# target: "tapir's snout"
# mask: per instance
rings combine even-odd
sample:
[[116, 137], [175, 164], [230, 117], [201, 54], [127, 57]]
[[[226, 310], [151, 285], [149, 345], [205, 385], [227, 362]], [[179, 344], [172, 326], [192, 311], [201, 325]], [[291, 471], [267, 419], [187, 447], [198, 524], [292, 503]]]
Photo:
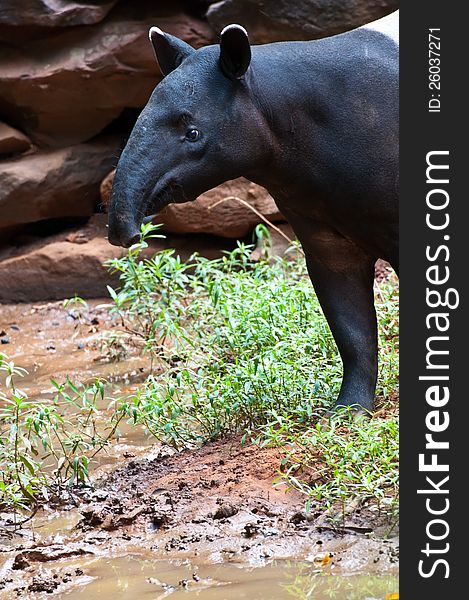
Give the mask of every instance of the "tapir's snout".
[[135, 176], [136, 170], [133, 162], [126, 156], [125, 151], [120, 158], [112, 184], [108, 207], [108, 241], [113, 245], [127, 248], [140, 241], [140, 233], [144, 212], [144, 205], [148, 194], [145, 188], [145, 182], [143, 178]]
[[108, 241], [113, 245], [127, 248], [138, 242], [140, 239], [140, 229], [135, 219], [134, 215], [128, 212], [117, 212], [111, 209], [109, 217]]
[[121, 247], [128, 248], [140, 241], [140, 232], [129, 237], [123, 238], [119, 238], [115, 237], [110, 234], [108, 236], [108, 240], [112, 245]]

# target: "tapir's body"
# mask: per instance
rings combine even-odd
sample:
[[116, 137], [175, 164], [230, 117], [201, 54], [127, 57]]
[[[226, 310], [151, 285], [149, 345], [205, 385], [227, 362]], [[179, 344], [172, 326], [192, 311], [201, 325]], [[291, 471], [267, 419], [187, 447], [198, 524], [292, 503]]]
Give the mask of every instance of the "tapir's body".
[[162, 71], [166, 75], [140, 116], [119, 162], [111, 198], [109, 239], [127, 246], [137, 237], [142, 217], [172, 202], [186, 202], [228, 179], [243, 176], [267, 188], [294, 229], [305, 250], [309, 272], [344, 362], [344, 379], [337, 404], [372, 409], [377, 373], [377, 338], [373, 296], [374, 262], [384, 257], [398, 271], [398, 75], [397, 12], [367, 27], [329, 38], [308, 42], [288, 42], [250, 47], [244, 29], [233, 25], [223, 31], [220, 45], [193, 51], [188, 45], [152, 27], [151, 37]]

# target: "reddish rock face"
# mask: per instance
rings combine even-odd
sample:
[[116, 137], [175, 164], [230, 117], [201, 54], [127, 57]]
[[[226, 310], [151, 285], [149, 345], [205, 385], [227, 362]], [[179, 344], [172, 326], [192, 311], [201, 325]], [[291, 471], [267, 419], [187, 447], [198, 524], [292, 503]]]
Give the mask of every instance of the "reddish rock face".
[[61, 147], [86, 141], [100, 132], [127, 107], [142, 108], [160, 77], [148, 36], [149, 27], [155, 25], [181, 38], [196, 47], [211, 43], [213, 38], [212, 30], [206, 23], [185, 13], [178, 2], [162, 7], [160, 3], [137, 0], [118, 7], [101, 23], [85, 27], [75, 27], [48, 33], [46, 37], [31, 39], [22, 35], [21, 29], [13, 42], [10, 37], [8, 44], [0, 44], [0, 113], [26, 133], [40, 146]]
[[261, 0], [223, 0], [210, 6], [207, 15], [208, 21], [218, 33], [229, 23], [239, 23], [249, 31], [250, 38], [253, 43], [265, 43], [277, 41], [317, 39], [344, 32], [375, 20], [399, 8], [399, 0]]
[[[261, 3], [257, 0], [131, 0], [0, 0], [0, 117], [10, 124], [0, 122], [0, 242], [6, 231], [20, 231], [23, 224], [54, 218], [91, 216], [99, 202], [99, 184], [114, 165], [122, 145], [116, 137], [87, 143], [117, 118], [125, 108], [141, 109], [161, 77], [148, 38], [148, 27], [155, 25], [197, 47], [216, 42], [215, 32], [231, 21], [246, 25], [252, 40], [259, 43], [283, 39], [308, 39], [333, 34], [373, 20], [395, 8], [398, 0], [296, 0], [266, 0]], [[177, 233], [207, 233], [228, 238], [244, 237], [263, 219], [236, 199], [213, 206], [221, 199], [232, 196], [240, 198], [273, 223], [283, 220], [272, 199], [264, 189], [245, 180], [234, 180], [206, 193], [193, 203], [169, 206], [158, 218], [167, 231]], [[106, 201], [112, 185], [112, 174], [102, 183], [102, 197]], [[202, 7], [209, 7], [207, 23], [193, 14], [202, 12]], [[32, 144], [39, 148], [34, 154]]]
[[0, 122], [0, 156], [21, 153], [31, 148], [31, 141], [23, 134], [19, 131], [5, 124]]
[[105, 215], [96, 215], [87, 226], [73, 233], [64, 233], [53, 236], [46, 241], [39, 240], [16, 250], [7, 248], [0, 251], [0, 302], [13, 302], [33, 300], [59, 299], [78, 295], [82, 297], [98, 297], [106, 295], [106, 284], [113, 285], [117, 284], [117, 278], [108, 273], [102, 263], [108, 259], [124, 256], [125, 250], [110, 246], [106, 239], [103, 219], [96, 219]]
[[101, 0], [78, 2], [63, 0], [20, 0], [3, 0], [0, 4], [0, 24], [19, 26], [60, 27], [76, 25], [86, 25], [100, 22], [117, 2], [119, 0]]
[[[107, 215], [99, 214], [93, 216], [85, 227], [73, 231], [63, 232], [45, 239], [38, 239], [21, 246], [5, 247], [0, 250], [0, 303], [35, 301], [69, 298], [75, 295], [85, 298], [96, 298], [109, 296], [105, 285], [118, 286], [118, 275], [112, 273], [102, 264], [107, 260], [121, 257], [127, 254], [126, 249], [110, 245], [107, 240]], [[174, 247], [184, 262], [196, 251], [210, 259], [219, 258], [224, 250], [233, 249], [234, 242], [205, 236], [182, 236], [172, 235], [166, 239], [154, 239], [148, 249], [143, 253], [143, 257], [151, 257], [155, 252]]]
[[[155, 216], [154, 222], [163, 224], [165, 231], [176, 233], [204, 233], [229, 238], [240, 238], [249, 234], [256, 225], [263, 222], [262, 216], [271, 222], [286, 221], [279, 211], [273, 199], [265, 189], [243, 178], [239, 178], [225, 183], [207, 192], [192, 202], [181, 204], [171, 204]], [[103, 205], [107, 207], [114, 177], [114, 170], [103, 181], [101, 185], [101, 196]], [[244, 201], [248, 206], [239, 200]]]
[[[271, 222], [277, 222], [285, 220], [279, 211], [273, 199], [265, 189], [242, 178], [233, 181], [229, 181], [207, 192], [191, 203], [169, 205], [162, 213], [156, 216], [154, 222], [161, 222], [166, 230], [175, 233], [207, 233], [221, 237], [234, 238], [241, 238], [250, 234], [256, 225], [263, 222], [262, 216]], [[237, 199], [243, 200], [250, 206], [245, 205]]]
[[1, 181], [0, 192], [0, 229], [51, 218], [92, 215], [99, 201], [99, 186], [102, 179], [115, 162], [115, 156], [120, 144], [120, 138], [114, 137], [107, 138], [90, 143], [73, 146], [65, 149], [43, 151], [5, 161], [0, 164]]

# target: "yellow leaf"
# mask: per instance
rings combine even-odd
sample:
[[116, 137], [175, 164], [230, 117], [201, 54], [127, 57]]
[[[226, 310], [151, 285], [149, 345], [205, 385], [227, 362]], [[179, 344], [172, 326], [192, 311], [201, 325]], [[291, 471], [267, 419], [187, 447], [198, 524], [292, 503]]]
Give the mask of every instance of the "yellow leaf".
[[399, 600], [399, 593], [389, 593], [387, 594], [386, 595], [385, 600]]
[[323, 553], [321, 553], [317, 554], [314, 558], [314, 564], [318, 566], [322, 566], [323, 567], [327, 565], [331, 562], [331, 555], [327, 552]]

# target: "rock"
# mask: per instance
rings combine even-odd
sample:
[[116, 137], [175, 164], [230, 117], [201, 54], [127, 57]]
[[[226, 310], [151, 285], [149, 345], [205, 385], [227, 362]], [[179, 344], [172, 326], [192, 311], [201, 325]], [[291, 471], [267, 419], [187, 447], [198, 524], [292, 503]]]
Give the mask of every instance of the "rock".
[[[237, 179], [223, 184], [207, 192], [191, 203], [169, 205], [154, 221], [163, 223], [165, 230], [176, 233], [205, 233], [230, 238], [241, 238], [250, 234], [254, 227], [263, 221], [259, 214], [271, 222], [285, 221], [272, 198], [265, 189], [244, 179]], [[252, 209], [234, 198], [239, 198], [248, 204]], [[231, 198], [218, 204], [219, 200]]]
[[[108, 297], [107, 285], [118, 287], [118, 277], [110, 273], [103, 263], [107, 260], [124, 256], [127, 250], [109, 244], [106, 238], [107, 215], [97, 214], [91, 218], [88, 224], [80, 230], [82, 237], [87, 239], [86, 243], [73, 242], [69, 232], [34, 241], [25, 246], [6, 247], [0, 253], [0, 303], [57, 300], [78, 296], [84, 298], [99, 298]], [[221, 257], [223, 250], [233, 250], [233, 242], [201, 236], [180, 236], [174, 235], [164, 239], [155, 240], [144, 256], [150, 256], [159, 250], [174, 248], [184, 261], [197, 250], [202, 256], [212, 259]]]
[[250, 538], [254, 536], [259, 532], [261, 528], [259, 523], [257, 522], [250, 522], [245, 524], [242, 534], [247, 538]]
[[[239, 178], [225, 183], [207, 192], [194, 201], [181, 204], [172, 204], [156, 215], [154, 222], [163, 224], [165, 231], [176, 233], [204, 233], [229, 238], [241, 238], [249, 234], [257, 224], [263, 222], [258, 213], [271, 222], [280, 222], [285, 221], [272, 198], [265, 189], [243, 178]], [[101, 196], [104, 206], [108, 205], [114, 172], [111, 172], [104, 180], [101, 185]], [[252, 210], [238, 200], [232, 199], [216, 204], [226, 198], [239, 198], [248, 203], [256, 212]]]
[[105, 516], [103, 512], [103, 507], [90, 506], [89, 507], [83, 508], [80, 512], [83, 518], [80, 523], [80, 528], [87, 527], [97, 527], [101, 525], [105, 519]]
[[300, 511], [296, 511], [290, 518], [290, 520], [293, 524], [297, 525], [303, 522], [313, 522], [315, 517], [314, 516], [314, 515], [308, 512], [301, 510]]
[[97, 215], [86, 229], [90, 241], [82, 245], [66, 241], [64, 234], [54, 236], [48, 240], [34, 243], [25, 249], [17, 250], [9, 255], [5, 250], [0, 257], [0, 302], [37, 301], [68, 298], [76, 295], [80, 297], [103, 297], [107, 295], [106, 285], [117, 285], [117, 278], [110, 275], [102, 263], [110, 258], [123, 256], [126, 250], [110, 246], [105, 237], [104, 223], [99, 223], [104, 215]]
[[64, 27], [78, 25], [88, 25], [100, 22], [117, 2], [117, 0], [87, 0], [74, 2], [69, 0], [21, 0], [21, 7], [18, 6], [18, 0], [3, 0], [0, 4], [0, 24], [14, 26]]
[[133, 523], [140, 515], [146, 511], [146, 506], [140, 506], [132, 510], [121, 515], [108, 514], [105, 518], [101, 525], [101, 529], [108, 531], [114, 530], [126, 525]]
[[21, 553], [20, 553], [16, 555], [11, 568], [14, 570], [23, 570], [29, 567], [30, 563], [26, 560], [25, 556]]
[[[20, 562], [25, 563], [26, 561], [37, 562], [47, 562], [75, 556], [81, 556], [87, 554], [92, 554], [91, 551], [83, 549], [80, 545], [74, 544], [73, 543], [68, 545], [57, 544], [25, 550], [16, 555], [15, 559], [15, 563]], [[17, 567], [21, 569], [25, 567]]]
[[47, 577], [40, 577], [35, 576], [37, 577], [33, 577], [31, 582], [27, 587], [28, 592], [37, 593], [42, 593], [53, 594], [55, 590], [59, 587], [60, 583], [57, 579], [51, 579]]
[[0, 229], [46, 219], [68, 217], [89, 216], [94, 213], [95, 206], [99, 201], [99, 186], [102, 179], [115, 162], [115, 156], [120, 144], [120, 137], [109, 136], [90, 143], [73, 146], [65, 149], [44, 151], [0, 162]]
[[377, 19], [399, 8], [399, 0], [297, 0], [293, 2], [289, 0], [224, 0], [210, 6], [207, 13], [208, 21], [218, 33], [225, 26], [234, 22], [243, 25], [248, 31], [252, 42], [259, 43], [288, 40], [304, 40], [321, 38], [343, 32]]
[[24, 44], [21, 37], [14, 43], [0, 45], [0, 114], [29, 135], [38, 146], [61, 147], [86, 141], [100, 132], [121, 114], [124, 108], [140, 108], [144, 106], [160, 75], [148, 35], [149, 26], [156, 25], [197, 47], [212, 42], [213, 32], [206, 23], [185, 13], [180, 2], [164, 5], [146, 0], [138, 0], [117, 6], [108, 19], [99, 24], [62, 30], [49, 37], [29, 40]]
[[7, 155], [25, 152], [31, 148], [31, 141], [21, 132], [9, 126], [4, 123], [0, 122], [0, 155]]
[[222, 503], [213, 515], [213, 519], [216, 520], [227, 518], [229, 518], [237, 514], [239, 510], [237, 507], [229, 503]]

